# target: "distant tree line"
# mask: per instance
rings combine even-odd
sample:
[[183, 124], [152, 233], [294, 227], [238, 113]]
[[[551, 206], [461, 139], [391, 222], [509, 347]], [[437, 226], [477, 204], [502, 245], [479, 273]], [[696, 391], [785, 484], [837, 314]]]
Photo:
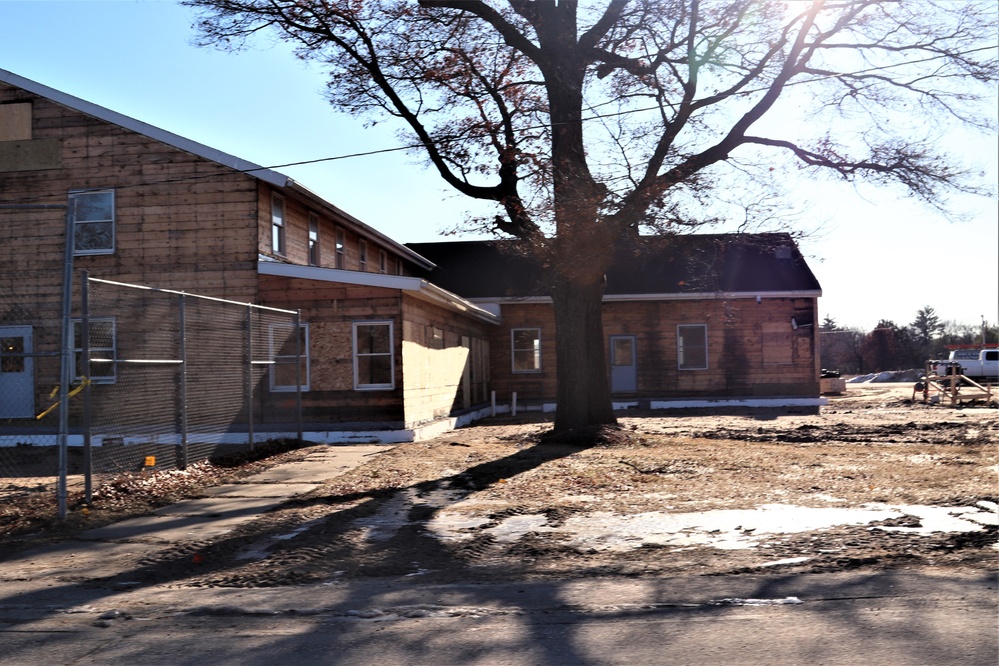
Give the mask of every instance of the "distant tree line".
[[857, 328], [840, 328], [832, 318], [827, 316], [820, 326], [821, 363], [823, 368], [837, 370], [842, 374], [864, 374], [888, 370], [922, 368], [927, 360], [945, 358], [949, 353], [948, 345], [970, 345], [984, 342], [995, 345], [999, 337], [999, 325], [957, 323], [953, 321], [941, 321], [931, 306], [925, 306], [918, 311], [913, 322], [902, 327], [889, 320], [880, 320], [873, 330], [866, 332]]

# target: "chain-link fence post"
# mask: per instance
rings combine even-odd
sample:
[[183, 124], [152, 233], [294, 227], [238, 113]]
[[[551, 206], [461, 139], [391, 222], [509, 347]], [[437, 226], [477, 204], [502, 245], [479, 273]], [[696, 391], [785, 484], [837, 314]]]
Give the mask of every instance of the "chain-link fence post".
[[63, 520], [67, 517], [68, 472], [69, 387], [73, 376], [73, 334], [71, 317], [72, 309], [72, 279], [73, 275], [75, 206], [66, 208], [65, 229], [61, 328], [61, 358], [59, 392], [59, 422], [58, 445], [59, 474], [57, 484], [57, 502], [59, 519]]
[[301, 309], [295, 311], [294, 324], [295, 356], [296, 360], [296, 416], [297, 438], [300, 443], [303, 438], [302, 391], [301, 393], [302, 379], [302, 346], [301, 323]]
[[254, 450], [254, 421], [255, 417], [254, 410], [253, 369], [253, 308], [248, 304], [246, 308], [245, 326], [246, 330], [245, 341], [245, 394], [247, 417], [248, 446], [250, 450]]
[[186, 294], [179, 294], [179, 322], [180, 379], [179, 386], [180, 414], [180, 434], [181, 438], [180, 447], [178, 452], [177, 465], [179, 469], [186, 469], [188, 460], [188, 427], [187, 376], [187, 371], [186, 300]]
[[91, 402], [90, 379], [92, 375], [90, 365], [90, 330], [89, 307], [89, 271], [83, 269], [81, 276], [81, 362], [80, 374], [84, 383], [82, 403], [83, 403], [82, 423], [84, 454], [84, 489], [85, 501], [88, 505], [92, 502], [93, 486], [92, 476], [93, 472], [91, 430]]

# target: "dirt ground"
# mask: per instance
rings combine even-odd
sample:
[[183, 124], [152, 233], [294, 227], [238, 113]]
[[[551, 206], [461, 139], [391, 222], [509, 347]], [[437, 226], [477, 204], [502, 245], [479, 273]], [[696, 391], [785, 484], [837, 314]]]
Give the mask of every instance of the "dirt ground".
[[[363, 465], [287, 503], [217, 541], [182, 545], [136, 564], [129, 579], [199, 586], [262, 587], [377, 577], [415, 578], [425, 582], [492, 581], [610, 575], [642, 576], [902, 568], [996, 569], [999, 558], [996, 504], [999, 500], [999, 410], [987, 407], [948, 408], [912, 402], [912, 384], [853, 385], [816, 414], [762, 413], [629, 413], [589, 445], [539, 444], [540, 437], [551, 425], [541, 419], [492, 419], [432, 440], [386, 448]], [[10, 534], [7, 542], [20, 548], [47, 533], [38, 528], [31, 536]], [[272, 460], [302, 455], [294, 450]]]

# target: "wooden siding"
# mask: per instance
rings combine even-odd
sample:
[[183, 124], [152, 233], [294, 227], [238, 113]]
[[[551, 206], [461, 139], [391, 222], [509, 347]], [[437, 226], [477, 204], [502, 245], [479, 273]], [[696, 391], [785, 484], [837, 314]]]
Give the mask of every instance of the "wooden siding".
[[[754, 299], [698, 301], [605, 302], [603, 313], [605, 335], [635, 335], [637, 348], [637, 391], [617, 398], [725, 397], [748, 396], [819, 396], [819, 372], [815, 326], [791, 330], [791, 317], [812, 322], [816, 320], [816, 304], [813, 298], [765, 298], [759, 303]], [[515, 390], [519, 401], [554, 401], [556, 393], [555, 372], [554, 316], [549, 304], [502, 304], [503, 325], [496, 329], [490, 339], [493, 386], [500, 400], [507, 401]], [[702, 370], [682, 370], [678, 368], [677, 325], [702, 323], [707, 329], [708, 367]], [[541, 328], [541, 373], [513, 373], [511, 366], [511, 330], [517, 328]]]
[[[32, 102], [32, 140], [59, 142], [62, 150], [59, 169], [0, 172], [0, 188], [4, 202], [66, 206], [70, 190], [107, 189], [115, 191], [115, 246], [112, 254], [74, 257], [75, 270], [88, 269], [93, 276], [201, 293], [243, 301], [255, 299], [255, 235], [256, 179], [138, 134], [0, 83], [0, 103], [17, 100]], [[0, 210], [0, 246], [21, 249], [4, 255], [4, 272], [34, 271], [39, 291], [59, 293], [61, 287], [65, 212], [59, 209]]]
[[[386, 421], [397, 422], [401, 427], [403, 416], [401, 350], [401, 294], [399, 290], [260, 275], [260, 304], [301, 311], [301, 321], [310, 325], [310, 390], [303, 394], [303, 419], [310, 423], [373, 422]], [[354, 389], [353, 368], [353, 322], [391, 321], [393, 325], [393, 347], [395, 358], [395, 389], [358, 391]], [[289, 394], [265, 392], [267, 401], [278, 402], [288, 399]]]
[[403, 301], [403, 343], [402, 358], [406, 425], [414, 425], [442, 417], [488, 400], [488, 344], [486, 340], [491, 326], [407, 295]]
[[[357, 232], [351, 222], [326, 214], [308, 202], [296, 199], [284, 191], [280, 191], [261, 181], [258, 202], [258, 250], [260, 254], [280, 258], [293, 264], [309, 265], [309, 215], [314, 215], [318, 222], [319, 254], [319, 267], [336, 268], [336, 230], [342, 230], [344, 234], [344, 261], [343, 270], [361, 271], [359, 245], [362, 240], [367, 243], [367, 260], [365, 272], [379, 272], [379, 251], [384, 251], [388, 258], [386, 274], [399, 275], [398, 262], [402, 262], [404, 275], [410, 275], [414, 272], [408, 263], [386, 245], [381, 245], [374, 239]], [[276, 195], [285, 199], [286, 251], [284, 255], [276, 254], [272, 245], [272, 198]]]
[[[25, 143], [39, 142], [58, 149], [57, 157], [49, 165], [0, 163], [0, 197], [3, 203], [21, 207], [0, 209], [0, 294], [0, 322], [33, 325], [36, 352], [51, 352], [59, 349], [59, 304], [62, 288], [67, 204], [71, 190], [112, 189], [115, 198], [114, 247], [111, 253], [74, 257], [74, 303], [79, 303], [79, 271], [85, 269], [98, 277], [251, 302], [256, 301], [256, 179], [187, 152], [10, 86], [0, 84], [0, 102], [31, 103], [31, 136]], [[40, 358], [36, 364], [36, 404], [43, 404], [51, 387], [42, 383], [51, 361]], [[36, 155], [30, 150], [19, 154]]]

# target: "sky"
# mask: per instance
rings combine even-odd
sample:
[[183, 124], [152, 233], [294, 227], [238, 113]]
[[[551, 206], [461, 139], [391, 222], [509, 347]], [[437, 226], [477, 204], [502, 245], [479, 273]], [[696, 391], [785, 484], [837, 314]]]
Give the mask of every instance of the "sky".
[[[452, 192], [417, 156], [392, 150], [405, 144], [395, 130], [383, 124], [366, 129], [362, 121], [337, 112], [321, 96], [324, 80], [321, 70], [297, 60], [285, 45], [261, 42], [254, 50], [231, 54], [193, 46], [193, 10], [166, 0], [0, 0], [0, 67], [34, 81], [285, 174], [347, 212], [402, 243], [457, 239], [446, 234], [470, 214], [488, 214], [492, 210]], [[999, 206], [995, 192], [999, 174], [999, 139], [956, 131], [947, 141], [967, 165], [983, 173], [982, 182], [992, 188], [992, 195], [952, 197], [948, 218], [922, 204], [873, 187], [855, 187], [827, 179], [795, 183], [794, 195], [810, 202], [802, 219], [810, 233], [800, 245], [824, 291], [819, 303], [820, 318], [832, 317], [838, 325], [871, 329], [883, 318], [901, 325], [912, 323], [919, 309], [930, 305], [941, 319], [975, 325], [999, 322]], [[346, 156], [390, 149], [370, 156]], [[282, 166], [324, 159], [302, 166]]]

